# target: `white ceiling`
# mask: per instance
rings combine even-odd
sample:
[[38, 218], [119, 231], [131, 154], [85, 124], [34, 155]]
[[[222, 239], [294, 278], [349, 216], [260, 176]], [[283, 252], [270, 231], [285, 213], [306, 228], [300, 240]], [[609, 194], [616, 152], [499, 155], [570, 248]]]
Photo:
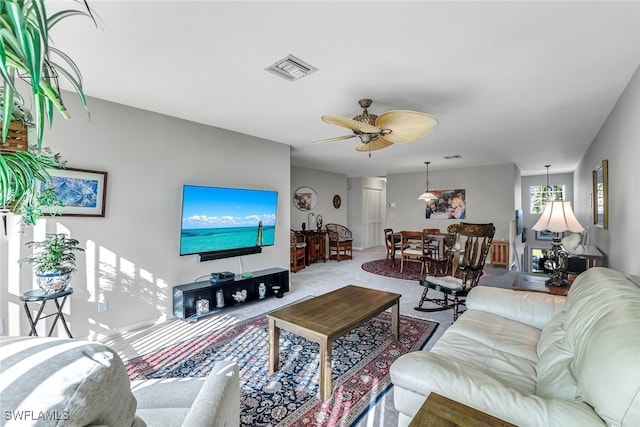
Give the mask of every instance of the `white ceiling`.
[[[422, 171], [427, 160], [432, 170], [514, 162], [525, 175], [544, 174], [544, 164], [552, 164], [551, 173], [573, 171], [620, 96], [640, 62], [640, 2], [592, 1], [472, 2], [324, 1], [88, 1], [101, 20], [97, 30], [90, 20], [74, 17], [60, 23], [53, 33], [55, 45], [71, 56], [82, 70], [87, 95], [291, 145], [292, 164], [341, 173], [351, 177]], [[440, 121], [436, 130], [419, 140], [367, 154], [355, 152], [356, 138], [325, 144], [311, 144], [317, 140], [348, 134], [349, 130], [326, 124], [320, 118], [324, 113], [351, 117], [360, 113], [359, 98], [373, 98], [370, 113], [378, 114], [391, 109], [407, 109], [429, 113]], [[291, 53], [320, 70], [292, 83], [263, 69]], [[445, 160], [444, 156], [461, 154], [463, 159]]]

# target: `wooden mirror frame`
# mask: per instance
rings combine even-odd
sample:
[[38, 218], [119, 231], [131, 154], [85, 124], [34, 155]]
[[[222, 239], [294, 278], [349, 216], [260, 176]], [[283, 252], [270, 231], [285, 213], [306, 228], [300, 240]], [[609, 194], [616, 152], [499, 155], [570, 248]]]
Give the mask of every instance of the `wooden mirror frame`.
[[608, 229], [608, 212], [609, 208], [608, 203], [608, 160], [605, 159], [596, 166], [592, 173], [593, 187], [593, 224], [597, 227]]
[[317, 193], [312, 188], [308, 187], [300, 187], [295, 190], [292, 200], [294, 206], [299, 210], [304, 211], [308, 211], [314, 209], [317, 203], [318, 199]]

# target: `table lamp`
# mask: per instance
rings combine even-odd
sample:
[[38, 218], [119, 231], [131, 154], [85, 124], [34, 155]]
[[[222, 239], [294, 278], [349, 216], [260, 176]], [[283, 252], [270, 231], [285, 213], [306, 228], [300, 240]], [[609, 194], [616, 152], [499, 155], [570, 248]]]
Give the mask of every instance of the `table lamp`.
[[536, 231], [543, 231], [547, 230], [554, 233], [551, 249], [547, 250], [545, 256], [546, 260], [544, 264], [545, 269], [549, 271], [549, 278], [546, 282], [547, 285], [556, 286], [568, 286], [568, 281], [565, 271], [568, 254], [562, 247], [561, 238], [561, 233], [568, 231], [576, 233], [581, 233], [584, 229], [575, 216], [571, 206], [571, 202], [559, 200], [554, 201], [548, 201], [540, 218], [532, 228]]

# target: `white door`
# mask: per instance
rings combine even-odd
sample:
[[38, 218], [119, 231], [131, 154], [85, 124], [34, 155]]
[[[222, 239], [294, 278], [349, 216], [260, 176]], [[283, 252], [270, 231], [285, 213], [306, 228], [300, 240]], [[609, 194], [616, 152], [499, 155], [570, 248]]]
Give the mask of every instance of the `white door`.
[[364, 188], [363, 193], [363, 249], [384, 244], [383, 235], [383, 217], [384, 211], [382, 190], [378, 189]]

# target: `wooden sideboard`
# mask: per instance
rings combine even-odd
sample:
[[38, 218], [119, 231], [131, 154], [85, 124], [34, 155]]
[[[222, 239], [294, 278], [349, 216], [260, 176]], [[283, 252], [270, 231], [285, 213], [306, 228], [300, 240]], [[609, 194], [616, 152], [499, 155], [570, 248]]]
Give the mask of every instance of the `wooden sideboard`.
[[327, 232], [322, 230], [308, 230], [304, 231], [298, 231], [305, 236], [306, 248], [306, 265], [310, 265], [312, 263], [320, 261], [326, 262], [326, 238]]

